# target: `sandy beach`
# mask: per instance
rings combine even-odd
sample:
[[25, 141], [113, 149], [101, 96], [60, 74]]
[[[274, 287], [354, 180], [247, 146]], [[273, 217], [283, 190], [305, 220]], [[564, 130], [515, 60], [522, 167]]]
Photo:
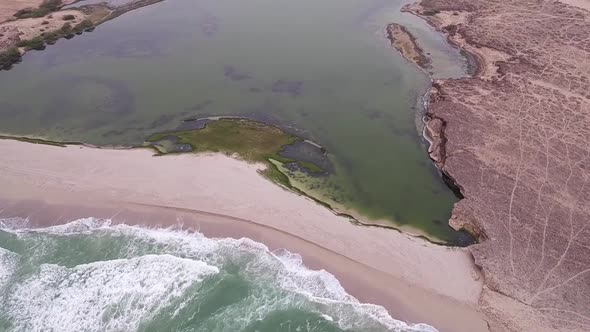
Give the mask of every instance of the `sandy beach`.
[[59, 147], [0, 139], [0, 203], [1, 217], [28, 216], [31, 223], [41, 225], [61, 223], [82, 217], [94, 216], [131, 224], [158, 225], [168, 226], [178, 224], [197, 229], [210, 237], [248, 237], [266, 244], [271, 248], [283, 248], [301, 254], [308, 266], [318, 269], [322, 268], [336, 275], [350, 293], [363, 301], [384, 305], [395, 318], [413, 322], [429, 323], [442, 331], [487, 331], [487, 324], [475, 309], [482, 287], [482, 280], [467, 250], [439, 246], [392, 230], [357, 226], [308, 199], [288, 191], [263, 178], [258, 172], [262, 166], [250, 164], [219, 154], [187, 154], [157, 157], [149, 149], [115, 150], [77, 146]]

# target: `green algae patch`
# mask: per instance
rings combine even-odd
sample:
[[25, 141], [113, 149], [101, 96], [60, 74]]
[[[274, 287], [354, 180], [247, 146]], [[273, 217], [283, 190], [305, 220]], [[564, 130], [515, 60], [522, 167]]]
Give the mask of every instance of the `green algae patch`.
[[321, 168], [313, 163], [306, 161], [298, 161], [297, 163], [299, 167], [313, 174], [320, 174], [325, 173], [325, 170]]
[[277, 167], [276, 163], [283, 164], [296, 163], [314, 173], [320, 173], [324, 171], [313, 163], [287, 158], [279, 154], [285, 146], [303, 141], [298, 137], [287, 133], [279, 128], [255, 121], [244, 119], [220, 119], [206, 123], [202, 129], [165, 132], [154, 134], [147, 139], [148, 144], [157, 150], [159, 154], [190, 152], [198, 153], [205, 152], [219, 152], [231, 156], [237, 155], [246, 161], [264, 163], [267, 167], [263, 174], [272, 181], [291, 188], [289, 177]]
[[203, 129], [169, 132], [158, 133], [151, 136], [146, 140], [149, 142], [155, 142], [172, 139], [175, 144], [187, 144], [191, 146], [193, 152], [221, 152], [229, 155], [236, 154], [240, 155], [243, 159], [254, 162], [264, 162], [271, 158], [278, 160], [282, 162], [294, 161], [277, 155], [282, 150], [283, 146], [292, 144], [300, 140], [298, 138], [286, 133], [278, 128], [254, 121], [242, 119], [221, 119], [207, 123]]

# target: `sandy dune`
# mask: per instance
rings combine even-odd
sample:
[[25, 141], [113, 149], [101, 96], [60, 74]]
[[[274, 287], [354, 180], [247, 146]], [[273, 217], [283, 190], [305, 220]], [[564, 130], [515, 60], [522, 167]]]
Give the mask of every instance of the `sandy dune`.
[[[387, 281], [370, 300], [386, 305], [395, 297], [395, 317], [417, 322], [427, 322], [445, 331], [472, 331], [487, 330], [485, 323], [474, 309], [480, 294], [482, 282], [467, 251], [433, 245], [423, 240], [385, 229], [356, 226], [307, 198], [294, 194], [268, 181], [258, 174], [260, 167], [218, 154], [195, 155], [189, 154], [153, 158], [151, 151], [146, 149], [122, 150], [99, 149], [79, 146], [59, 147], [32, 144], [9, 140], [0, 140], [0, 198], [13, 200], [40, 199], [49, 203], [71, 203], [96, 206], [103, 204], [120, 207], [141, 206], [159, 206], [178, 211], [190, 211], [209, 223], [218, 219], [217, 226], [224, 224], [219, 235], [244, 236], [251, 233], [264, 234], [270, 229], [281, 231], [279, 236], [315, 244], [316, 248], [293, 246], [286, 240], [281, 242], [288, 250], [309, 251], [307, 256], [317, 260], [327, 253], [361, 265], [372, 273], [354, 274], [353, 270], [344, 269], [332, 258], [318, 265], [345, 279], [352, 278], [363, 294], [369, 285], [374, 286]], [[237, 227], [245, 222], [257, 226], [253, 232], [240, 232]], [[455, 321], [457, 317], [462, 317], [460, 327]], [[3, 209], [11, 208], [4, 203]]]

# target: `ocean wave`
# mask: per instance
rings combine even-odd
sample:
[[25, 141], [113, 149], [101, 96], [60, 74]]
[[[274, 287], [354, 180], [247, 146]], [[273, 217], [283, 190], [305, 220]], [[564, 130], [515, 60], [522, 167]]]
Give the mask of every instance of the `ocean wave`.
[[0, 229], [5, 230], [11, 230], [26, 229], [26, 228], [29, 224], [29, 220], [26, 218], [13, 217], [15, 218], [8, 218], [0, 219]]
[[[41, 264], [38, 272], [19, 284], [8, 298], [10, 315], [17, 324], [15, 331], [30, 331], [59, 326], [61, 331], [75, 331], [83, 324], [88, 327], [88, 317], [103, 317], [93, 322], [94, 331], [137, 330], [138, 325], [176, 300], [172, 316], [178, 315], [197, 301], [202, 301], [216, 286], [204, 285], [198, 296], [187, 296], [186, 290], [192, 285], [201, 284], [204, 277], [215, 275], [216, 284], [232, 276], [227, 266], [238, 266], [240, 276], [250, 283], [242, 298], [213, 311], [201, 321], [212, 330], [226, 331], [241, 330], [288, 308], [315, 312], [318, 318], [343, 330], [377, 331], [432, 332], [437, 330], [427, 324], [409, 324], [392, 318], [383, 306], [361, 303], [345, 291], [336, 277], [323, 270], [311, 270], [304, 266], [301, 256], [285, 250], [270, 251], [265, 245], [246, 238], [207, 238], [200, 233], [174, 229], [158, 229], [118, 224], [113, 225], [107, 220], [84, 218], [62, 225], [36, 229], [27, 228], [23, 223], [0, 223], [0, 229], [16, 235], [24, 241], [32, 241], [31, 247], [37, 245], [41, 236], [53, 236], [52, 240], [43, 239], [43, 248], [51, 248], [50, 242], [69, 237], [83, 238], [89, 247], [95, 248], [104, 243], [105, 239], [118, 238], [123, 245], [109, 248], [111, 256], [100, 256], [107, 261], [84, 262], [73, 267], [66, 267], [55, 264]], [[116, 304], [117, 312], [110, 312], [109, 305]], [[106, 312], [110, 319], [103, 318]]]
[[8, 250], [4, 249], [0, 247], [0, 291], [3, 287], [9, 280], [11, 278], [17, 267], [19, 259], [19, 255]]
[[53, 264], [43, 264], [35, 274], [14, 287], [5, 300], [5, 313], [15, 323], [13, 327], [15, 331], [84, 331], [88, 330], [101, 331], [136, 331], [141, 323], [182, 295], [190, 287], [211, 275], [217, 274], [219, 270], [202, 262], [179, 258], [169, 255], [148, 255], [142, 257], [91, 263], [69, 268]]

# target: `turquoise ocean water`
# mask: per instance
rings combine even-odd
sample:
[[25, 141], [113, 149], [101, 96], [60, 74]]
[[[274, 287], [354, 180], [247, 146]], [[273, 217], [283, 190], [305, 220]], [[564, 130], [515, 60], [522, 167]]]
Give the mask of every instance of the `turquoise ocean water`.
[[49, 228], [29, 229], [21, 219], [0, 220], [0, 331], [227, 331], [401, 331], [437, 331], [426, 324], [408, 325], [391, 317], [383, 307], [371, 304], [363, 304], [346, 292], [335, 277], [327, 272], [310, 270], [303, 265], [300, 256], [284, 250], [270, 251], [265, 245], [248, 239], [208, 238], [200, 234], [167, 229], [152, 229], [123, 225], [112, 225], [107, 221], [88, 218]]

